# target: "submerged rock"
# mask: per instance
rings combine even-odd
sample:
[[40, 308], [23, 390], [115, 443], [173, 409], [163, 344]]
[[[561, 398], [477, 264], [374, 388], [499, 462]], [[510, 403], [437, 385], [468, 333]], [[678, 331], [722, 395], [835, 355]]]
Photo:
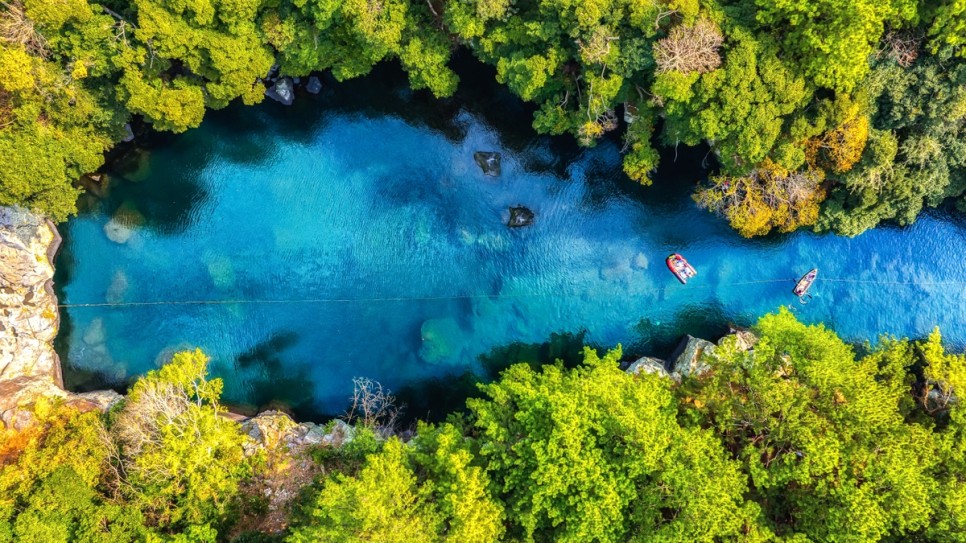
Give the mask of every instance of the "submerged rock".
[[676, 357], [672, 356], [673, 361], [671, 374], [675, 376], [682, 377], [694, 376], [706, 371], [711, 368], [702, 359], [703, 356], [714, 351], [715, 345], [708, 341], [688, 335], [682, 341], [675, 352], [679, 353]]
[[105, 234], [110, 240], [120, 244], [126, 243], [131, 237], [137, 227], [143, 226], [146, 222], [144, 217], [131, 201], [126, 201], [116, 210], [111, 219], [103, 227]]
[[426, 320], [422, 325], [421, 332], [422, 346], [419, 353], [423, 360], [432, 364], [446, 363], [452, 360], [458, 352], [462, 343], [463, 333], [456, 321], [451, 318], [438, 318]]
[[104, 343], [106, 339], [106, 332], [102, 318], [99, 317], [92, 320], [90, 324], [85, 331], [82, 338], [85, 343], [90, 346], [96, 346]]
[[481, 168], [484, 174], [487, 175], [497, 177], [501, 175], [501, 157], [500, 153], [494, 152], [474, 152], [474, 158], [476, 162]]
[[117, 270], [114, 275], [111, 283], [107, 290], [105, 298], [108, 303], [116, 304], [123, 301], [129, 287], [129, 282], [125, 273], [121, 270]]
[[114, 219], [112, 219], [104, 225], [103, 230], [108, 239], [119, 244], [125, 244], [133, 234], [133, 229], [120, 223]]
[[507, 226], [512, 227], [522, 227], [531, 225], [534, 219], [534, 213], [529, 209], [523, 206], [509, 207], [510, 217], [507, 223]]
[[281, 103], [286, 106], [291, 105], [294, 101], [294, 85], [292, 80], [286, 76], [277, 80], [274, 85], [266, 89], [265, 94], [268, 97]]
[[207, 266], [208, 272], [215, 287], [221, 290], [229, 290], [235, 286], [236, 278], [235, 270], [231, 261], [228, 257], [221, 255], [213, 255], [208, 259]]
[[657, 358], [645, 356], [633, 362], [625, 371], [629, 374], [634, 375], [638, 375], [642, 373], [655, 373], [662, 377], [668, 377], [668, 373], [665, 366], [665, 361]]
[[308, 93], [313, 94], [318, 94], [322, 89], [322, 84], [319, 78], [315, 76], [310, 76], [305, 88]]

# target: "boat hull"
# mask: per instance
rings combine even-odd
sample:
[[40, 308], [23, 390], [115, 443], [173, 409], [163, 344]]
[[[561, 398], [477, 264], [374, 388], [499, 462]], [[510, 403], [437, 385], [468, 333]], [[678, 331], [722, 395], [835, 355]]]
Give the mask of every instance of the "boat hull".
[[696, 271], [687, 261], [684, 257], [677, 253], [673, 253], [667, 257], [666, 262], [667, 267], [671, 272], [682, 284], [686, 284], [689, 278], [698, 275]]

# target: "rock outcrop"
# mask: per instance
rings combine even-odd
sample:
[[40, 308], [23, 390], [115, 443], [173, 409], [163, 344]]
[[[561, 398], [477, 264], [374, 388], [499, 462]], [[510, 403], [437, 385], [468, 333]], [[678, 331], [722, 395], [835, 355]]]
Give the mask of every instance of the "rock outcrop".
[[293, 80], [287, 77], [277, 79], [274, 85], [266, 89], [265, 94], [266, 96], [287, 106], [293, 104], [295, 96]]
[[715, 345], [709, 341], [688, 335], [682, 341], [675, 352], [676, 356], [672, 356], [671, 375], [679, 377], [686, 377], [696, 375], [706, 371], [710, 368], [702, 358], [704, 354], [709, 354], [714, 351]]
[[1, 207], [0, 212], [0, 428], [22, 429], [33, 422], [33, 406], [40, 400], [62, 400], [84, 411], [96, 409], [107, 410], [120, 400], [121, 396], [112, 390], [77, 394], [64, 391], [59, 358], [51, 345], [59, 329], [59, 313], [52, 285], [54, 270], [52, 262], [61, 240], [54, 225], [42, 217], [18, 208]]
[[501, 176], [501, 154], [496, 152], [486, 152], [480, 151], [474, 153], [474, 159], [480, 167], [485, 175], [496, 177]]
[[523, 206], [509, 207], [510, 216], [506, 226], [514, 228], [528, 226], [532, 224], [535, 216], [534, 212]]
[[645, 356], [631, 363], [625, 371], [629, 374], [636, 375], [643, 373], [655, 373], [662, 377], [668, 377], [669, 375], [666, 369], [665, 361], [657, 358]]
[[0, 380], [14, 379], [20, 377], [42, 377], [57, 385], [62, 385], [59, 361], [52, 345], [59, 326], [57, 302], [52, 289], [53, 266], [52, 259], [60, 243], [60, 238], [54, 226], [44, 219], [23, 210], [12, 208], [0, 208]]

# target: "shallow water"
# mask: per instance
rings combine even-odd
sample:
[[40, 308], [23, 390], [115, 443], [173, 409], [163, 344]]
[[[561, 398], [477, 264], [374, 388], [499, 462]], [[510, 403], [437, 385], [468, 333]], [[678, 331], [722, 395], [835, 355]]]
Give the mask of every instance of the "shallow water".
[[[806, 322], [824, 322], [850, 340], [874, 339], [880, 333], [920, 337], [937, 325], [954, 345], [966, 343], [965, 229], [961, 220], [932, 213], [908, 228], [881, 228], [852, 239], [803, 233], [750, 241], [737, 236], [720, 220], [696, 208], [687, 195], [703, 175], [701, 150], [670, 152], [654, 186], [645, 190], [623, 179], [615, 143], [580, 152], [565, 141], [538, 137], [524, 126], [528, 111], [507, 96], [473, 97], [438, 103], [401, 90], [392, 77], [377, 77], [347, 85], [329, 84], [321, 97], [301, 96], [291, 109], [270, 102], [254, 108], [235, 107], [210, 115], [201, 128], [157, 144], [139, 160], [114, 165], [115, 184], [106, 200], [87, 200], [88, 210], [64, 226], [65, 246], [57, 262], [61, 303], [123, 305], [66, 308], [59, 344], [69, 383], [78, 388], [122, 383], [150, 369], [175, 350], [198, 345], [212, 357], [214, 373], [225, 377], [228, 400], [256, 406], [280, 399], [302, 413], [338, 413], [344, 408], [353, 376], [370, 376], [396, 389], [406, 386], [415, 404], [434, 408], [433, 395], [453, 392], [439, 377], [480, 370], [488, 359], [539, 352], [513, 343], [542, 343], [557, 332], [584, 333], [571, 341], [624, 346], [626, 355], [665, 354], [679, 334], [720, 334], [729, 322], [746, 324], [786, 303]], [[672, 251], [684, 253], [700, 274], [682, 287], [665, 267], [664, 259]], [[814, 266], [821, 270], [811, 303], [801, 306], [790, 293], [795, 279]], [[503, 153], [502, 177], [485, 177], [472, 159], [478, 149]], [[506, 228], [509, 206], [524, 204], [537, 214], [532, 227]], [[109, 240], [104, 229], [113, 214], [136, 226], [113, 234], [121, 243]], [[559, 353], [566, 336], [541, 352]]]

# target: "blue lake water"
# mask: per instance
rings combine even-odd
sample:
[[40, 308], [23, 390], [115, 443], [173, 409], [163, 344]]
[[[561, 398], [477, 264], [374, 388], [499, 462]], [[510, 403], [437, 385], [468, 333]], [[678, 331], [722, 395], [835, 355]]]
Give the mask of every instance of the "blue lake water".
[[[375, 378], [424, 407], [455, 389], [455, 376], [482, 371], [501, 358], [561, 355], [569, 343], [624, 344], [626, 355], [666, 354], [680, 334], [715, 334], [788, 304], [806, 322], [824, 322], [848, 339], [862, 341], [882, 333], [921, 337], [938, 324], [953, 345], [966, 344], [966, 228], [961, 218], [933, 213], [908, 228], [884, 227], [852, 239], [804, 232], [758, 240], [742, 240], [721, 220], [695, 207], [688, 195], [702, 175], [703, 150], [670, 151], [653, 187], [637, 187], [621, 174], [618, 142], [606, 142], [589, 151], [531, 133], [525, 107], [505, 95], [435, 102], [378, 78], [346, 85], [329, 84], [321, 97], [301, 96], [291, 109], [273, 103], [212, 113], [200, 129], [157, 142], [139, 158], [114, 164], [112, 192], [104, 199], [86, 198], [85, 212], [62, 227], [66, 242], [57, 262], [60, 302], [67, 305], [58, 344], [69, 382], [79, 389], [104, 383], [120, 385], [153, 368], [175, 349], [199, 346], [212, 357], [214, 373], [225, 378], [227, 400], [256, 407], [277, 399], [305, 413], [338, 413], [344, 408], [354, 375]], [[677, 282], [663, 262], [672, 251], [683, 253], [700, 273], [686, 287]], [[814, 266], [821, 270], [811, 303], [801, 306], [790, 292], [796, 278]], [[485, 177], [472, 159], [476, 150], [502, 152], [502, 177]], [[533, 226], [517, 229], [505, 227], [509, 205], [526, 205], [537, 214]], [[131, 227], [111, 234], [122, 243], [109, 239], [104, 228], [114, 214]]]

